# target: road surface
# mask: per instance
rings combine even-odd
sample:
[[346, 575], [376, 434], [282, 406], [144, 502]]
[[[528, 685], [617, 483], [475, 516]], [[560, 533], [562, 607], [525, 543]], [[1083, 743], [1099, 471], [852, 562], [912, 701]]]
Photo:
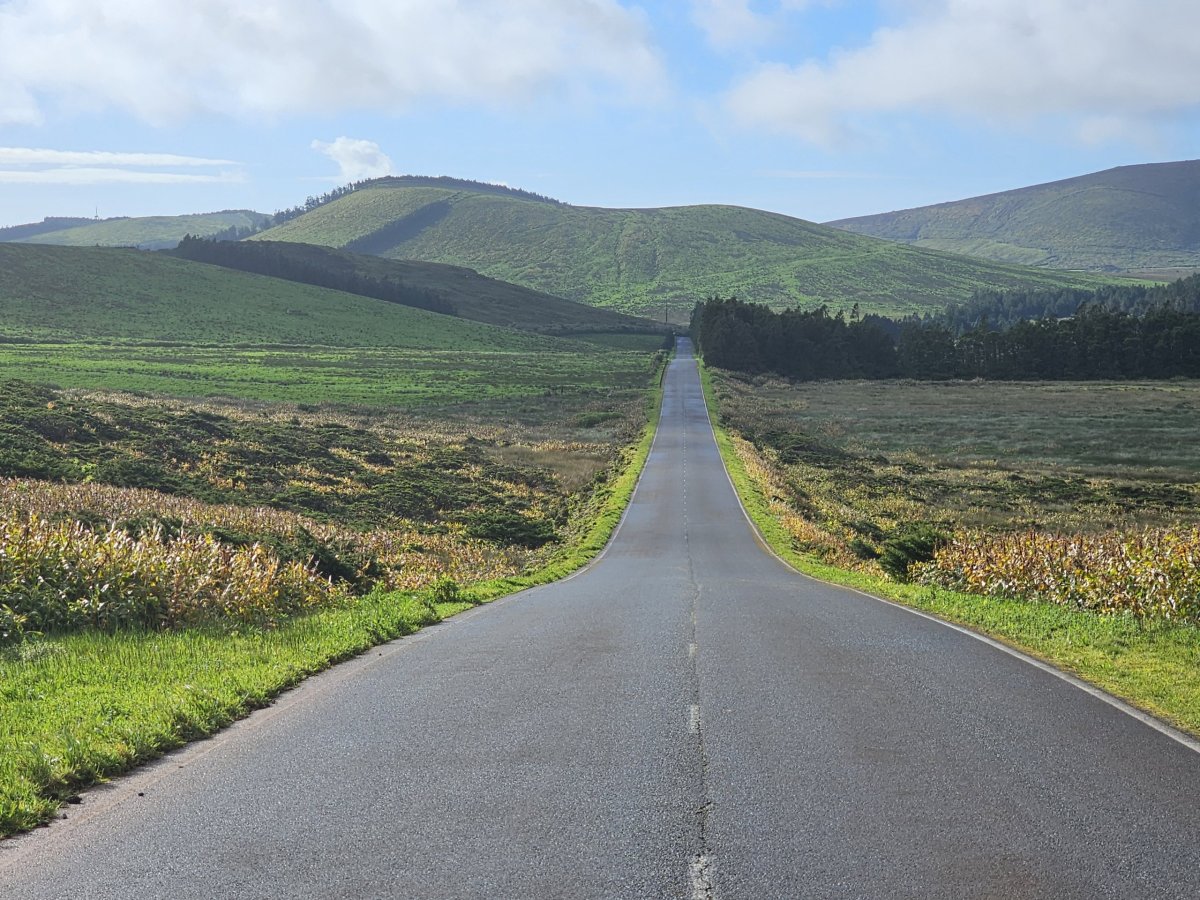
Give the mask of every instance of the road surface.
[[742, 514], [715, 447], [687, 342], [667, 375], [663, 415], [655, 446], [626, 518], [603, 558], [576, 577], [499, 601], [335, 668], [227, 731], [86, 795], [63, 822], [0, 845], [0, 896], [7, 898], [411, 897], [416, 898], [1056, 898], [1200, 898], [1200, 753], [1081, 689], [971, 636], [880, 601], [800, 577], [761, 549]]

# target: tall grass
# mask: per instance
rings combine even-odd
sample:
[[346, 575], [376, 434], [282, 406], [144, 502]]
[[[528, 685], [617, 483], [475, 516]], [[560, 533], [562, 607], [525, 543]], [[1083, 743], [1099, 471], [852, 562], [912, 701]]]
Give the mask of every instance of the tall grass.
[[10, 634], [20, 630], [69, 631], [87, 628], [169, 627], [216, 617], [253, 621], [271, 620], [342, 596], [343, 590], [298, 562], [283, 562], [259, 544], [236, 548], [223, 545], [210, 535], [165, 537], [161, 525], [137, 538], [115, 527], [96, 532], [75, 521], [49, 522], [37, 516], [23, 517], [9, 513], [0, 518], [0, 614]]
[[[429, 534], [410, 522], [364, 533], [275, 509], [210, 504], [148, 490], [90, 484], [68, 485], [22, 479], [0, 479], [0, 644], [19, 640], [24, 633], [135, 626], [162, 628], [214, 619], [265, 622], [345, 598], [351, 586], [417, 590], [441, 578], [473, 582], [513, 575], [537, 561], [541, 556], [523, 548], [501, 546], [468, 537], [460, 525]], [[280, 548], [289, 550], [292, 558], [281, 557]]]
[[961, 533], [936, 552], [933, 561], [913, 567], [915, 579], [961, 591], [1045, 602], [1107, 614], [1132, 614], [1138, 618], [1152, 617], [1200, 624], [1200, 527], [1192, 527], [1066, 535], [1029, 531], [1011, 534]]

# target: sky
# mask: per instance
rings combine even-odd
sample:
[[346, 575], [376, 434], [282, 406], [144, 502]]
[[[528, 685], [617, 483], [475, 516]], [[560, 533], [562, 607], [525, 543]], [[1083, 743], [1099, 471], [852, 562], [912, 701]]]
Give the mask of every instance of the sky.
[[578, 205], [642, 207], [704, 203], [736, 203], [820, 222], [946, 201], [1132, 164], [1200, 158], [1200, 3], [1191, 0], [325, 0], [0, 0], [0, 226], [39, 221], [46, 216], [140, 216], [245, 209], [271, 213], [348, 182], [390, 174], [446, 175], [511, 185]]

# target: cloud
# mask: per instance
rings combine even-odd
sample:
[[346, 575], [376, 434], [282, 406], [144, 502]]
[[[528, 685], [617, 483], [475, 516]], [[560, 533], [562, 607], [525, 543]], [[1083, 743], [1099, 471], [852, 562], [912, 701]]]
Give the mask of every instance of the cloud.
[[381, 177], [394, 174], [392, 161], [375, 142], [341, 136], [331, 143], [314, 140], [311, 145], [313, 149], [329, 157], [339, 165], [341, 180], [345, 183]]
[[1149, 10], [1141, 0], [1110, 0], [1102, 5], [1075, 0], [905, 0], [893, 3], [901, 22], [875, 32], [867, 46], [834, 52], [826, 60], [807, 60], [794, 65], [766, 64], [734, 86], [725, 97], [726, 108], [743, 123], [791, 133], [813, 143], [838, 146], [854, 139], [865, 123], [894, 114], [950, 115], [1000, 125], [1046, 123], [1089, 141], [1127, 132], [1141, 123], [1194, 109], [1200, 102], [1200, 54], [1195, 53], [1194, 36], [1200, 29], [1200, 6], [1192, 0], [1160, 0]]
[[705, 34], [710, 44], [719, 49], [726, 49], [763, 42], [771, 33], [771, 24], [769, 18], [750, 9], [750, 0], [692, 0], [692, 20]]
[[779, 0], [765, 12], [754, 9], [751, 0], [691, 0], [691, 16], [693, 23], [703, 31], [709, 43], [718, 50], [726, 51], [764, 43], [772, 39], [777, 33], [777, 26], [783, 13], [802, 10], [815, 2], [828, 4], [837, 0]]
[[105, 166], [184, 167], [238, 166], [235, 161], [169, 154], [95, 151], [68, 151], [32, 148], [0, 147], [0, 165]]
[[157, 125], [174, 122], [195, 114], [226, 114], [254, 118], [363, 109], [397, 111], [419, 101], [498, 105], [593, 95], [638, 103], [661, 92], [666, 79], [644, 15], [613, 0], [261, 0], [191, 0], [187, 5], [149, 0], [10, 0], [0, 4], [0, 123], [35, 123], [53, 115], [120, 110]]
[[40, 170], [19, 169], [13, 170], [0, 169], [0, 183], [44, 185], [54, 184], [65, 185], [134, 184], [175, 185], [219, 184], [240, 183], [245, 181], [245, 175], [240, 172], [225, 172], [213, 174], [195, 174], [147, 171], [116, 168], [76, 168], [72, 167]]
[[[0, 147], [0, 179], [0, 183], [84, 185], [97, 184], [205, 184], [242, 182], [246, 179], [237, 162], [226, 160], [157, 153], [90, 151], [68, 151], [40, 148]], [[224, 169], [215, 173], [199, 173], [184, 171], [157, 171], [163, 169], [216, 168]]]

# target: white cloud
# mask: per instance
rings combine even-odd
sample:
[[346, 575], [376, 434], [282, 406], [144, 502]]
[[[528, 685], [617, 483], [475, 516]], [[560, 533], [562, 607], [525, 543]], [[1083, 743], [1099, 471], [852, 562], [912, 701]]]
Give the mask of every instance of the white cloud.
[[0, 147], [0, 165], [15, 166], [125, 166], [160, 167], [199, 167], [236, 166], [240, 164], [232, 161], [170, 154], [129, 152], [87, 151], [67, 151], [39, 148]]
[[271, 116], [356, 109], [394, 111], [420, 100], [503, 105], [555, 96], [573, 97], [598, 92], [640, 102], [662, 90], [665, 78], [645, 17], [613, 0], [339, 0], [193, 0], [185, 5], [152, 0], [10, 0], [0, 4], [0, 123], [35, 123], [49, 114], [122, 110], [155, 124], [176, 121], [195, 113]]
[[225, 172], [213, 174], [195, 174], [111, 168], [65, 167], [49, 169], [0, 169], [0, 183], [35, 185], [52, 185], [152, 184], [159, 185], [243, 183], [246, 179], [242, 172]]
[[341, 180], [345, 183], [381, 177], [394, 174], [392, 161], [375, 142], [342, 136], [330, 143], [314, 140], [311, 145], [313, 149], [327, 156], [339, 165]]
[[[227, 160], [159, 153], [93, 151], [68, 151], [40, 148], [0, 147], [0, 183], [48, 185], [149, 184], [209, 184], [242, 182], [246, 179], [238, 163]], [[221, 168], [218, 173], [195, 173], [195, 168]]]
[[778, 0], [765, 10], [755, 9], [752, 0], [691, 0], [691, 19], [704, 33], [709, 43], [718, 50], [729, 50], [765, 43], [773, 38], [782, 14], [801, 10], [816, 2], [828, 4], [837, 0]]
[[1200, 103], [1200, 55], [1195, 52], [1194, 35], [1200, 32], [1200, 6], [1192, 0], [1161, 0], [1149, 6], [1141, 0], [1109, 0], [1102, 4], [1073, 0], [909, 0], [893, 3], [902, 23], [878, 30], [865, 47], [835, 52], [826, 61], [808, 60], [794, 66], [766, 65], [733, 87], [725, 99], [728, 110], [743, 122], [795, 134], [814, 143], [836, 145], [852, 139], [862, 121], [895, 113], [946, 114], [1000, 124], [1046, 124], [1070, 130], [1077, 138], [1094, 140], [1128, 131], [1138, 123], [1196, 108]]
[[692, 19], [705, 34], [709, 42], [720, 50], [763, 42], [770, 34], [770, 18], [752, 10], [749, 0], [692, 0]]

